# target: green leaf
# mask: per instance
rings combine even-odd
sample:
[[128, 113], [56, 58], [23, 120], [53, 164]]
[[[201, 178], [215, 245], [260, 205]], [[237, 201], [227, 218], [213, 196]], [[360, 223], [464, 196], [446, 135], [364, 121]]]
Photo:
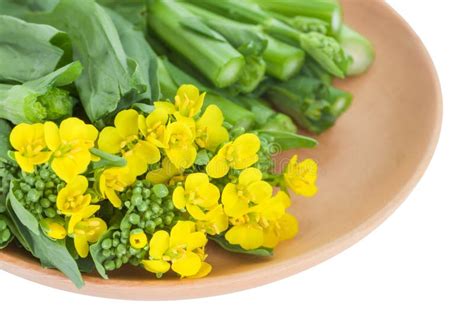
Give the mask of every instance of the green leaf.
[[200, 150], [197, 154], [194, 164], [201, 166], [207, 165], [209, 162], [209, 157], [207, 151], [203, 149], [204, 150]]
[[64, 42], [68, 41], [68, 37], [63, 33], [51, 26], [29, 23], [10, 16], [0, 16], [0, 81], [4, 81], [27, 82], [44, 76], [54, 71], [65, 53], [60, 47], [67, 47]]
[[147, 13], [146, 0], [97, 0], [98, 3], [113, 10], [125, 18], [131, 23], [133, 24], [134, 28], [144, 31], [146, 30], [147, 18]]
[[9, 137], [11, 130], [11, 128], [9, 124], [4, 120], [0, 119], [0, 160], [8, 161], [9, 160], [8, 153], [11, 147], [10, 146]]
[[18, 201], [13, 192], [16, 182], [14, 181], [10, 187], [10, 191], [8, 196], [8, 200], [9, 200], [13, 210], [17, 217], [23, 225], [29, 229], [32, 233], [36, 235], [40, 235], [39, 224], [37, 220], [32, 213], [25, 209], [22, 204]]
[[271, 146], [277, 145], [279, 149], [283, 151], [291, 149], [304, 148], [314, 148], [319, 143], [313, 138], [293, 133], [288, 132], [274, 131], [269, 131], [261, 130], [257, 131], [258, 135], [267, 139]]
[[84, 71], [75, 83], [86, 113], [92, 122], [97, 122], [105, 116], [115, 111], [121, 101], [125, 100], [123, 106], [128, 106], [127, 97], [131, 94], [142, 92], [135, 77], [135, 63], [130, 61], [125, 53], [117, 31], [111, 19], [102, 7], [92, 0], [77, 1], [73, 0], [61, 0], [52, 12], [40, 14], [31, 15], [30, 20], [41, 23], [46, 23], [66, 32], [70, 36], [75, 60], [79, 60], [84, 67]]
[[228, 251], [231, 252], [249, 255], [252, 255], [262, 257], [268, 257], [273, 255], [273, 249], [263, 247], [251, 250], [246, 250], [241, 247], [238, 245], [233, 245], [228, 242], [223, 235], [217, 235], [215, 236], [208, 236], [209, 239], [215, 241], [219, 246]]
[[148, 43], [143, 32], [135, 28], [132, 24], [119, 14], [111, 10], [107, 9], [107, 12], [112, 19], [116, 27], [125, 52], [129, 58], [133, 59], [137, 63], [136, 78], [139, 84], [146, 87], [145, 91], [137, 96], [135, 97], [136, 101], [144, 101], [150, 103], [161, 98], [160, 97], [158, 63], [158, 58], [156, 54]]
[[82, 277], [77, 264], [66, 248], [64, 241], [54, 241], [47, 237], [41, 233], [36, 235], [29, 230], [20, 220], [16, 215], [16, 213], [10, 210], [9, 214], [11, 218], [18, 230], [17, 234], [23, 238], [23, 242], [26, 247], [32, 254], [34, 256], [40, 260], [41, 264], [45, 267], [53, 267], [59, 270], [67, 276], [74, 284], [77, 288], [81, 288], [84, 284]]
[[126, 161], [124, 158], [111, 154], [105, 152], [96, 148], [89, 149], [92, 154], [100, 158], [100, 161], [96, 162], [93, 163], [94, 169], [98, 169], [106, 167], [122, 167], [126, 165]]

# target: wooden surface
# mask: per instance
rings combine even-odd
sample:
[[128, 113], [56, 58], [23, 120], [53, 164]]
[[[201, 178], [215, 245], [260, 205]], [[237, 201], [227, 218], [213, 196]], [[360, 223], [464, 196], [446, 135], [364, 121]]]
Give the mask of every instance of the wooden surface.
[[[316, 159], [320, 165], [319, 194], [314, 199], [296, 198], [290, 210], [300, 221], [300, 234], [293, 240], [283, 243], [276, 249], [274, 257], [269, 259], [260, 259], [230, 254], [214, 247], [209, 247], [209, 261], [215, 269], [207, 278], [198, 280], [182, 280], [172, 277], [157, 281], [152, 275], [137, 269], [124, 270], [112, 275], [111, 280], [103, 280], [94, 275], [85, 277], [86, 286], [79, 291], [57, 271], [42, 269], [39, 263], [20, 250], [12, 248], [0, 252], [0, 268], [24, 278], [53, 287], [84, 294], [115, 298], [153, 300], [193, 298], [227, 293], [262, 285], [295, 274], [335, 255], [361, 239], [386, 219], [407, 196], [422, 175], [432, 156], [439, 136], [442, 114], [441, 98], [438, 80], [429, 55], [416, 35], [402, 19], [384, 2], [373, 0], [345, 0], [344, 4], [346, 21], [374, 42], [377, 50], [377, 59], [375, 65], [366, 75], [341, 82], [339, 86], [354, 93], [355, 101], [352, 107], [340, 120], [334, 128], [319, 138], [321, 144], [317, 150], [298, 150], [300, 158], [310, 157]], [[279, 162], [286, 160], [292, 153], [279, 157]]]

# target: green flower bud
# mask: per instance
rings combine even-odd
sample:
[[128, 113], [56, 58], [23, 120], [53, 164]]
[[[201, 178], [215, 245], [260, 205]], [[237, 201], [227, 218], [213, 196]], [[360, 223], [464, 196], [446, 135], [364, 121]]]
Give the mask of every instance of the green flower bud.
[[160, 198], [164, 198], [164, 197], [168, 196], [169, 192], [168, 188], [163, 184], [155, 184], [152, 189], [154, 194], [158, 197]]
[[138, 214], [132, 213], [129, 217], [129, 222], [134, 225], [137, 225], [140, 221], [140, 216]]
[[109, 260], [107, 260], [104, 264], [105, 269], [108, 271], [110, 271], [115, 270], [116, 266], [114, 262], [115, 261]]
[[102, 249], [106, 249], [107, 250], [111, 248], [112, 246], [112, 240], [109, 238], [105, 239], [104, 239], [101, 244]]
[[51, 202], [47, 199], [46, 198], [42, 198], [40, 201], [40, 205], [44, 208], [46, 209], [47, 208], [51, 206]]
[[3, 243], [7, 242], [10, 238], [11, 237], [11, 233], [9, 229], [4, 229], [6, 230], [0, 230], [0, 242]]
[[7, 228], [7, 224], [4, 220], [0, 219], [0, 231], [2, 231], [6, 229]]

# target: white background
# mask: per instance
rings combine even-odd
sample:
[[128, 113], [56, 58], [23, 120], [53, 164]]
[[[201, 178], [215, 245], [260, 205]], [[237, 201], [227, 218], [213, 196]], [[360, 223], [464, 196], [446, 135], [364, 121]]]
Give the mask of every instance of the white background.
[[445, 110], [442, 134], [436, 154], [426, 174], [409, 198], [381, 227], [350, 249], [311, 269], [287, 279], [255, 289], [219, 297], [175, 302], [138, 302], [116, 301], [71, 294], [41, 286], [0, 271], [0, 310], [2, 315], [30, 311], [32, 315], [52, 314], [73, 316], [100, 315], [218, 315], [295, 314], [299, 311], [305, 315], [474, 315], [474, 101], [474, 29], [473, 6], [471, 0], [389, 0], [390, 4], [409, 22], [425, 43], [433, 58], [439, 73], [443, 89]]

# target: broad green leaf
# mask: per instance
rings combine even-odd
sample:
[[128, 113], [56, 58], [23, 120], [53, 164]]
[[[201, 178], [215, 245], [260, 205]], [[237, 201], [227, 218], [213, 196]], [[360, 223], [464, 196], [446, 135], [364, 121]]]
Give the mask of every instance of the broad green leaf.
[[119, 14], [111, 10], [107, 10], [116, 27], [125, 52], [129, 58], [133, 59], [137, 64], [136, 76], [138, 83], [147, 87], [144, 92], [136, 97], [136, 101], [146, 101], [150, 103], [159, 99], [160, 95], [158, 72], [158, 57], [148, 43], [143, 32], [136, 29], [132, 24]]
[[73, 0], [61, 0], [52, 12], [32, 15], [30, 20], [51, 25], [67, 33], [71, 39], [75, 60], [79, 60], [85, 68], [81, 76], [77, 79], [76, 84], [81, 100], [87, 115], [93, 122], [97, 122], [105, 116], [114, 112], [120, 102], [127, 103], [129, 94], [142, 93], [135, 77], [136, 64], [127, 58], [122, 45], [117, 31], [111, 19], [106, 12], [105, 9], [92, 0], [77, 1]]
[[24, 21], [10, 16], [0, 16], [0, 81], [27, 82], [44, 76], [54, 71], [58, 65], [64, 54], [64, 52], [60, 47], [66, 48], [67, 46], [68, 37], [62, 32], [50, 26], [30, 23]]
[[84, 284], [80, 271], [76, 262], [67, 250], [64, 241], [53, 241], [41, 233], [37, 235], [31, 232], [20, 220], [13, 211], [9, 212], [12, 221], [18, 229], [17, 234], [22, 237], [26, 247], [32, 254], [34, 256], [40, 260], [41, 264], [45, 267], [53, 267], [59, 270], [63, 273], [74, 283], [77, 288], [81, 288]]
[[223, 235], [219, 235], [215, 236], [208, 236], [209, 239], [214, 241], [221, 247], [226, 250], [230, 252], [238, 253], [242, 254], [258, 256], [263, 257], [268, 257], [273, 255], [273, 249], [263, 247], [252, 250], [246, 250], [241, 247], [238, 245], [233, 245], [228, 242]]
[[20, 202], [18, 201], [13, 192], [16, 182], [14, 181], [10, 187], [10, 190], [8, 198], [10, 202], [12, 208], [17, 217], [23, 225], [29, 229], [32, 233], [36, 235], [40, 235], [39, 224], [37, 220], [30, 211], [26, 210]]
[[113, 10], [125, 18], [131, 23], [133, 24], [134, 28], [138, 30], [145, 31], [147, 22], [147, 5], [146, 0], [97, 0], [98, 3]]

